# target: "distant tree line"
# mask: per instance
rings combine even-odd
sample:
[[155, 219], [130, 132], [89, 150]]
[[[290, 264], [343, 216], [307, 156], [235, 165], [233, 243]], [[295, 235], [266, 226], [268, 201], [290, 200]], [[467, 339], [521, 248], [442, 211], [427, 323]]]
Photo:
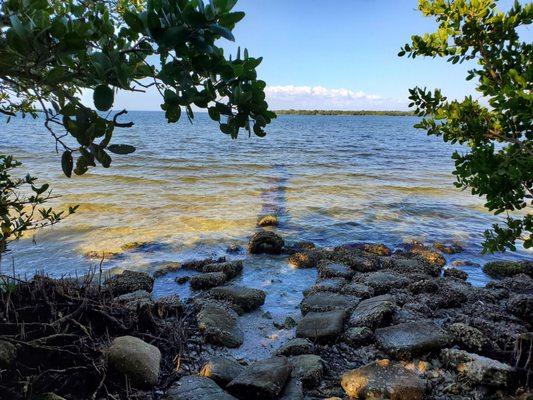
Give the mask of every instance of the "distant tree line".
[[389, 116], [411, 116], [415, 115], [414, 112], [406, 111], [392, 111], [356, 110], [301, 110], [289, 109], [287, 110], [278, 110], [274, 112], [278, 115], [332, 115], [361, 116], [366, 115]]

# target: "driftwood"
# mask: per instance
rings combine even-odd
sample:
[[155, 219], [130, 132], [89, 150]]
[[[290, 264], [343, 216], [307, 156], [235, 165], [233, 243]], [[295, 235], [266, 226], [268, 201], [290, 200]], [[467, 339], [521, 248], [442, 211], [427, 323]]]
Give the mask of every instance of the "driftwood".
[[[198, 370], [200, 347], [196, 342], [188, 343], [189, 338], [194, 334], [194, 323], [191, 315], [185, 312], [164, 319], [160, 318], [161, 311], [150, 305], [145, 305], [135, 310], [115, 302], [111, 292], [95, 285], [73, 279], [56, 280], [38, 275], [30, 281], [12, 281], [10, 277], [0, 276], [0, 341], [6, 341], [17, 347], [15, 363], [0, 371], [0, 399], [20, 400], [34, 398], [40, 394], [51, 392], [69, 399], [155, 399], [155, 390], [165, 390], [182, 375]], [[106, 350], [113, 338], [122, 335], [136, 336], [158, 347], [163, 355], [159, 385], [150, 392], [133, 390], [125, 378], [106, 368]]]

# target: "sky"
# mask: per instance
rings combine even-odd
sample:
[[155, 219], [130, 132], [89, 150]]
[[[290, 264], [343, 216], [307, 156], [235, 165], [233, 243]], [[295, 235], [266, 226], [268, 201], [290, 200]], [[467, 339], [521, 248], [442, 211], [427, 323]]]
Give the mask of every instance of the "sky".
[[[433, 31], [436, 25], [432, 19], [423, 17], [417, 9], [418, 0], [239, 0], [235, 9], [246, 12], [246, 16], [234, 30], [235, 44], [223, 40], [218, 43], [229, 52], [236, 53], [237, 45], [249, 49], [251, 56], [261, 56], [265, 59], [258, 69], [259, 78], [267, 82], [267, 100], [273, 109], [406, 110], [408, 103], [408, 89], [417, 86], [442, 89], [449, 98], [460, 98], [470, 94], [479, 99], [479, 95], [474, 89], [474, 82], [465, 81], [468, 65], [452, 65], [440, 59], [411, 59], [398, 57], [397, 53], [413, 34], [420, 34]], [[144, 96], [133, 93], [122, 93], [117, 98], [117, 106], [135, 110], [159, 110], [160, 100], [155, 92]], [[501, 0], [500, 6], [503, 10], [511, 4], [511, 0]], [[527, 38], [533, 39], [531, 30], [526, 31]]]

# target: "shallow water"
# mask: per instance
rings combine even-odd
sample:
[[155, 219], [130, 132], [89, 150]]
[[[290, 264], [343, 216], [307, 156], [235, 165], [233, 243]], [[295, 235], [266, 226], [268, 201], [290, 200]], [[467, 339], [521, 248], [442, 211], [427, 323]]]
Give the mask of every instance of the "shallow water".
[[[483, 263], [503, 256], [480, 256], [481, 233], [498, 219], [483, 209], [481, 200], [454, 188], [450, 155], [452, 147], [413, 128], [416, 117], [357, 116], [280, 116], [270, 128], [267, 138], [249, 138], [245, 135], [234, 141], [224, 136], [205, 114], [198, 114], [194, 123], [167, 124], [160, 112], [132, 112], [127, 116], [136, 123], [135, 128], [118, 131], [113, 142], [134, 144], [139, 150], [131, 156], [115, 156], [111, 169], [96, 168], [84, 176], [67, 179], [61, 174], [60, 155], [54, 153], [54, 145], [39, 121], [17, 119], [0, 126], [0, 152], [13, 154], [25, 163], [25, 168], [51, 184], [55, 192], [62, 195], [58, 206], [80, 204], [79, 212], [61, 224], [37, 235], [35, 244], [28, 238], [17, 243], [4, 264], [14, 262], [18, 273], [31, 274], [39, 269], [53, 275], [81, 273], [98, 262], [83, 255], [90, 251], [121, 251], [121, 246], [134, 241], [155, 243], [141, 249], [124, 252], [120, 258], [103, 262], [103, 267], [151, 270], [161, 263], [224, 255], [228, 244], [245, 244], [254, 231], [258, 215], [267, 212], [279, 213], [281, 224], [278, 230], [288, 241], [309, 240], [321, 246], [331, 246], [352, 241], [374, 241], [394, 245], [408, 240], [460, 242], [467, 251], [448, 257], [449, 262], [458, 259]], [[271, 289], [265, 308], [279, 314], [298, 304], [302, 289], [314, 280], [314, 271], [292, 271], [283, 257], [272, 261], [254, 257], [246, 262], [242, 283], [254, 287], [268, 286], [268, 279], [282, 280]], [[178, 293], [187, 298], [189, 288], [175, 284], [171, 274], [156, 283], [157, 294]], [[474, 284], [483, 284], [488, 280], [478, 267], [465, 268]], [[531, 258], [532, 253], [521, 250], [504, 258]]]

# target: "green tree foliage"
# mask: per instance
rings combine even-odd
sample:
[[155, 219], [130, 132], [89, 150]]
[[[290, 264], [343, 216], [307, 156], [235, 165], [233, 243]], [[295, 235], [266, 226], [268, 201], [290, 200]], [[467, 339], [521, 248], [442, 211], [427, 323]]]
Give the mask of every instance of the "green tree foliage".
[[[232, 11], [238, 0], [212, 0], [206, 5], [203, 0], [150, 0], [146, 2], [137, 0], [99, 1], [87, 0], [6, 0], [0, 2], [0, 112], [9, 116], [18, 114], [36, 116], [42, 111], [46, 127], [56, 140], [57, 148], [62, 151], [62, 167], [65, 175], [82, 174], [98, 163], [108, 168], [112, 160], [109, 153], [126, 154], [135, 151], [134, 146], [112, 143], [114, 128], [130, 127], [132, 123], [119, 122], [119, 117], [127, 111], [112, 112], [115, 96], [119, 90], [142, 92], [152, 87], [161, 94], [163, 110], [169, 123], [179, 121], [183, 111], [191, 121], [194, 116], [192, 106], [207, 108], [211, 119], [218, 122], [222, 132], [236, 138], [241, 128], [260, 137], [265, 135], [264, 127], [275, 117], [265, 101], [265, 82], [257, 79], [256, 68], [262, 59], [251, 57], [246, 50], [234, 58], [226, 58], [222, 49], [216, 45], [219, 39], [234, 40], [232, 31], [236, 23], [244, 17], [244, 12]], [[82, 90], [93, 90], [94, 108], [80, 103]], [[76, 146], [69, 145], [68, 134], [75, 139]]]
[[54, 198], [48, 184], [36, 185], [37, 178], [27, 175], [22, 178], [15, 178], [10, 175], [14, 169], [22, 165], [11, 156], [0, 155], [0, 255], [7, 250], [9, 243], [20, 238], [26, 232], [55, 224], [76, 211], [77, 206], [71, 207], [66, 211], [57, 212], [50, 208], [43, 207], [45, 203], [52, 198]]
[[404, 46], [398, 54], [414, 58], [418, 56], [442, 57], [452, 64], [468, 62], [475, 66], [468, 72], [467, 80], [477, 79], [477, 90], [481, 93], [480, 100], [468, 97], [461, 101], [447, 99], [440, 90], [429, 91], [418, 87], [410, 90], [411, 107], [415, 106], [417, 115], [423, 117], [416, 127], [426, 130], [429, 135], [441, 136], [446, 142], [459, 143], [468, 147], [466, 152], [454, 152], [456, 186], [463, 189], [470, 188], [473, 195], [484, 196], [486, 200], [485, 206], [496, 214], [507, 213], [506, 223], [485, 232], [484, 252], [515, 250], [517, 241], [522, 241], [525, 248], [533, 247], [533, 216], [531, 212], [533, 193], [533, 92], [533, 45], [520, 39], [519, 29], [531, 24], [533, 16], [533, 4], [520, 5], [517, 1], [508, 12], [497, 11], [495, 0], [419, 0], [419, 9], [425, 16], [434, 18], [439, 26], [435, 32], [413, 37], [411, 43]]

